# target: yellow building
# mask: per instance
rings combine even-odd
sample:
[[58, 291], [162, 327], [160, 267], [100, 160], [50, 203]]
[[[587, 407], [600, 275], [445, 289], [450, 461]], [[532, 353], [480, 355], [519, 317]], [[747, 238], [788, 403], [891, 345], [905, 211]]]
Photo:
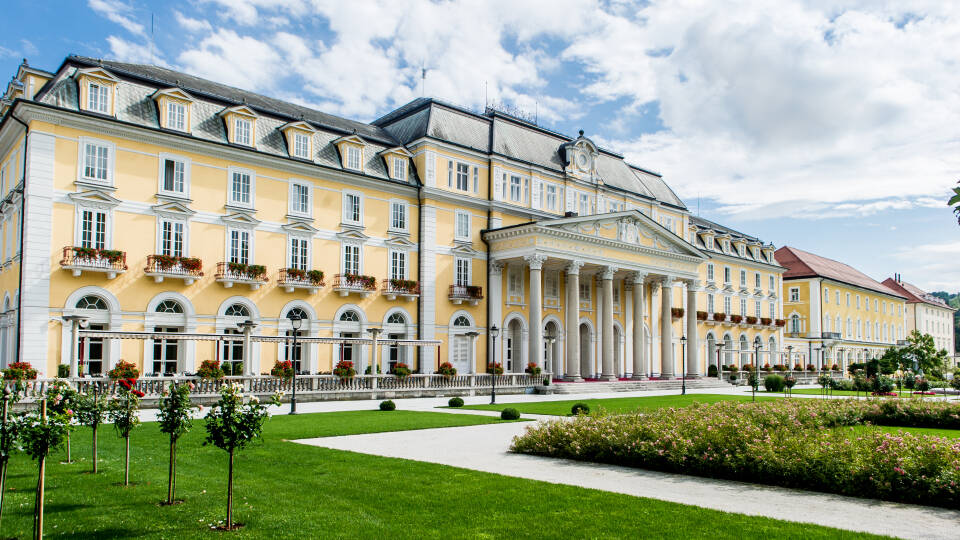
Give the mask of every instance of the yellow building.
[[[80, 357], [85, 373], [102, 373], [122, 359], [138, 364], [146, 374], [193, 373], [203, 359], [219, 359], [252, 374], [268, 371], [278, 358], [295, 361], [302, 372], [325, 373], [341, 358], [369, 367], [368, 349], [351, 345], [301, 344], [296, 351], [283, 342], [87, 339], [74, 357], [69, 317], [87, 318], [92, 329], [150, 333], [237, 334], [239, 322], [252, 321], [254, 336], [291, 336], [291, 316], [305, 319], [300, 336], [360, 338], [381, 327], [384, 337], [441, 341], [439, 349], [388, 346], [382, 352], [383, 364], [405, 362], [418, 372], [429, 373], [448, 360], [462, 373], [484, 372], [493, 359], [513, 373], [533, 362], [564, 378], [677, 377], [685, 361], [688, 375], [704, 374], [717, 357], [717, 343], [727, 343], [730, 363], [744, 363], [757, 342], [770, 359], [779, 346], [780, 275], [770, 244], [693, 216], [658, 174], [631, 164], [583, 136], [569, 137], [493, 109], [478, 113], [430, 99], [418, 99], [368, 124], [342, 118], [162, 68], [71, 56], [53, 73], [22, 66], [5, 97], [0, 134], [4, 263], [0, 283], [6, 296], [0, 335], [3, 364], [18, 358], [35, 363], [45, 375]], [[494, 348], [493, 327], [502, 330]]]
[[783, 276], [783, 306], [786, 322], [783, 348], [790, 348], [792, 363], [801, 365], [814, 364], [817, 368], [839, 364], [844, 371], [850, 362], [861, 362], [881, 356], [885, 350], [905, 338], [905, 297], [889, 287], [876, 281], [848, 265], [791, 247], [785, 246], [776, 251], [776, 260], [787, 269]]
[[906, 331], [908, 335], [914, 330], [932, 336], [936, 348], [946, 350], [949, 356], [955, 354], [954, 315], [956, 310], [948, 305], [944, 300], [925, 291], [914, 285], [902, 280], [900, 275], [896, 274], [893, 278], [885, 279], [882, 284], [907, 298], [905, 315]]

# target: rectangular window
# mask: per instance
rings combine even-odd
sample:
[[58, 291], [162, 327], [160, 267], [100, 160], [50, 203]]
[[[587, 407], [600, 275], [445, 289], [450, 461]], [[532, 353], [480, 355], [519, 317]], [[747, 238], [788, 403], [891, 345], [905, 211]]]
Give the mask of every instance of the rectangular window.
[[290, 254], [289, 267], [306, 271], [308, 266], [309, 239], [294, 237], [290, 237]]
[[775, 302], [770, 302], [769, 307], [769, 318], [774, 319], [775, 319], [776, 315], [776, 306]]
[[724, 267], [724, 283], [728, 285], [732, 283], [731, 278], [732, 280], [732, 275], [731, 268], [729, 267]]
[[585, 282], [579, 282], [579, 298], [581, 302], [590, 303], [591, 299], [591, 284], [588, 280]]
[[109, 114], [110, 110], [110, 88], [98, 83], [90, 82], [88, 86], [88, 110], [104, 114]]
[[242, 118], [235, 118], [234, 127], [234, 143], [244, 145], [248, 146], [252, 145], [252, 135], [251, 137], [252, 123], [250, 120]]
[[456, 189], [464, 191], [469, 191], [469, 165], [462, 163], [457, 163], [456, 168]]
[[393, 160], [393, 178], [401, 181], [406, 179], [407, 165], [406, 159], [398, 156], [394, 156], [392, 162]]
[[747, 316], [747, 300], [745, 299], [741, 299], [740, 302], [740, 315]]
[[731, 297], [725, 295], [724, 300], [724, 313], [728, 315], [732, 314], [732, 306]]
[[407, 229], [407, 208], [406, 203], [400, 202], [391, 202], [391, 230], [406, 231]]
[[233, 171], [231, 177], [230, 203], [248, 207], [252, 206], [252, 177], [250, 173], [243, 171]]
[[163, 161], [163, 191], [180, 195], [185, 194], [186, 178], [186, 162], [179, 160], [166, 157]]
[[343, 244], [343, 273], [350, 274], [360, 274], [360, 246], [353, 244]]
[[707, 297], [707, 312], [710, 313], [714, 313], [715, 309], [715, 298], [713, 294], [708, 294]]
[[84, 147], [83, 178], [90, 180], [108, 183], [110, 182], [110, 147], [106, 145], [89, 142], [85, 142]]
[[456, 217], [455, 238], [458, 240], [470, 240], [470, 214], [462, 211], [456, 211]]
[[510, 200], [514, 202], [521, 202], [522, 198], [521, 177], [517, 176], [510, 176]]
[[824, 288], [824, 303], [829, 303], [830, 301], [829, 299], [830, 297], [828, 288]]
[[590, 200], [589, 195], [584, 194], [580, 194], [580, 211], [578, 215], [585, 216], [590, 214]]
[[556, 299], [559, 297], [559, 277], [557, 272], [547, 272], [544, 277], [545, 287], [544, 285], [545, 295], [547, 298]]
[[771, 275], [769, 278], [769, 290], [771, 293], [775, 291], [776, 287], [776, 280], [775, 276]]
[[850, 307], [851, 303], [851, 297], [850, 293], [846, 293], [846, 306], [849, 307]]
[[761, 277], [760, 273], [756, 273], [755, 276], [755, 288], [760, 289], [761, 287]]
[[755, 301], [755, 307], [754, 314], [757, 318], [761, 317], [761, 303], [759, 300]]
[[836, 291], [835, 294], [835, 303], [839, 306], [841, 302], [841, 296], [840, 291]]
[[245, 264], [250, 264], [250, 231], [234, 229], [230, 231], [230, 262]]
[[470, 259], [457, 257], [455, 260], [455, 285], [460, 286], [470, 286]]
[[479, 168], [475, 166], [473, 169], [473, 191], [477, 193], [479, 193]]
[[856, 308], [859, 309], [860, 309], [861, 305], [861, 299], [860, 295], [856, 295]]
[[290, 189], [290, 209], [291, 213], [305, 215], [310, 215], [311, 206], [310, 205], [310, 189], [308, 185], [300, 183], [292, 183]]
[[406, 279], [406, 253], [401, 251], [392, 251], [390, 254], [390, 278], [399, 280]]
[[746, 288], [747, 284], [747, 274], [745, 270], [741, 270], [740, 273], [740, 287], [742, 288]]
[[107, 213], [102, 211], [92, 210], [83, 210], [81, 214], [81, 226], [80, 245], [84, 247], [98, 249], [106, 249], [106, 243]]
[[707, 266], [707, 281], [711, 282], [714, 281], [714, 277], [715, 271], [714, 266], [712, 263], [708, 263]]
[[178, 257], [184, 256], [184, 224], [182, 221], [168, 220], [161, 220], [161, 254], [169, 256]]
[[299, 158], [306, 159], [310, 159], [310, 138], [308, 135], [301, 133], [294, 133], [293, 140], [293, 155]]
[[344, 212], [343, 219], [345, 223], [360, 224], [362, 217], [362, 200], [360, 194], [350, 193], [344, 193]]
[[186, 131], [186, 107], [182, 104], [176, 102], [168, 101], [167, 104], [167, 128], [182, 131]]
[[360, 148], [353, 146], [347, 146], [347, 168], [355, 170], [362, 170], [362, 152]]
[[545, 208], [549, 210], [555, 211], [557, 207], [557, 186], [550, 184], [546, 184], [546, 195]]
[[789, 291], [789, 301], [792, 302], [798, 302], [800, 301], [799, 296], [799, 288], [790, 288]]

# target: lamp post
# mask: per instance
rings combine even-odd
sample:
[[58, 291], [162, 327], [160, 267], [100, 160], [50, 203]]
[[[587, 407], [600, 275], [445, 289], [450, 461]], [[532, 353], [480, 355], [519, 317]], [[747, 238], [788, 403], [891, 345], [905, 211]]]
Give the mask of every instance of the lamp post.
[[753, 368], [753, 380], [751, 381], [752, 391], [752, 399], [755, 403], [755, 397], [757, 388], [759, 384], [759, 362], [760, 358], [759, 354], [762, 349], [762, 344], [759, 340], [754, 342], [755, 354], [755, 360]]
[[302, 320], [299, 315], [295, 314], [289, 317], [293, 331], [293, 344], [292, 353], [288, 356], [292, 359], [291, 361], [293, 374], [292, 379], [292, 391], [290, 403], [290, 410], [289, 414], [293, 415], [296, 414], [296, 379], [297, 371], [296, 359], [298, 355], [297, 342], [298, 333], [302, 325]]
[[495, 324], [489, 328], [492, 341], [492, 362], [488, 365], [488, 369], [487, 371], [491, 373], [491, 404], [495, 404], [496, 395], [495, 394], [496, 370], [497, 363], [496, 362], [496, 342], [500, 332], [500, 330]]
[[682, 371], [681, 377], [682, 383], [682, 389], [681, 396], [686, 394], [685, 382], [686, 364], [686, 355], [685, 348], [687, 339], [684, 334], [680, 339], [682, 347], [682, 352], [681, 356], [682, 366], [681, 365]]

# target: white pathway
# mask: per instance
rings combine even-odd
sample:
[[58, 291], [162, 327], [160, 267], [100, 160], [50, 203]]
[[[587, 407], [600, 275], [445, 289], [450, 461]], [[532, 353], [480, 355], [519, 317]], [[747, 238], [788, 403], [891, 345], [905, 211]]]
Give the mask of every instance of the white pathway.
[[[717, 480], [613, 466], [508, 453], [510, 441], [527, 427], [523, 423], [497, 424], [309, 439], [295, 441], [303, 444], [383, 456], [429, 462], [510, 476], [652, 498], [725, 511], [821, 525], [906, 538], [929, 539], [955, 539], [960, 537], [960, 511], [878, 501], [729, 481]], [[425, 410], [447, 401], [432, 398], [419, 400], [397, 400], [399, 408]], [[497, 401], [545, 401], [557, 399], [577, 399], [581, 396], [505, 396]], [[304, 409], [348, 410], [345, 403], [326, 403], [308, 404]], [[350, 402], [349, 410], [370, 409], [373, 402]], [[618, 393], [614, 395], [589, 395], [582, 398], [625, 397], [632, 394]], [[479, 411], [438, 409], [450, 413], [491, 414]], [[489, 399], [479, 397], [465, 398], [468, 403], [484, 403]], [[636, 395], [658, 395], [654, 392], [640, 392]], [[705, 390], [697, 393], [729, 393]]]

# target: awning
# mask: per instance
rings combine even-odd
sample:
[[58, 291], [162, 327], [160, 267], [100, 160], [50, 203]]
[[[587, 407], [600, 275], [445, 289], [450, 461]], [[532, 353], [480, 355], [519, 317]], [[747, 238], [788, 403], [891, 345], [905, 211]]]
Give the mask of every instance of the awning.
[[[242, 334], [215, 334], [115, 331], [79, 330], [79, 337], [84, 338], [153, 340], [184, 341], [221, 341], [238, 342], [244, 339]], [[374, 343], [371, 338], [312, 337], [305, 336], [297, 336], [297, 343], [317, 343], [351, 345], [368, 345]], [[443, 342], [436, 340], [391, 339], [378, 339], [376, 343], [386, 345], [435, 346]], [[251, 342], [292, 342], [292, 336], [273, 336], [251, 335]]]

